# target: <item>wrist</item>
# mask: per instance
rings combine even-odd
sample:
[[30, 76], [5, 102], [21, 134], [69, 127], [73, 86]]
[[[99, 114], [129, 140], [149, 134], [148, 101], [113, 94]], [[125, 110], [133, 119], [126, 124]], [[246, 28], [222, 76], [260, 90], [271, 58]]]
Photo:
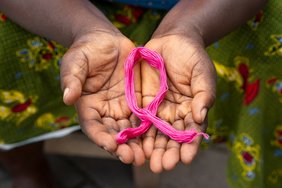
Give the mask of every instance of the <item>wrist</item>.
[[170, 23], [170, 27], [168, 27], [164, 25], [161, 24], [159, 28], [155, 31], [152, 37], [152, 39], [160, 38], [168, 36], [180, 36], [178, 37], [183, 38], [187, 39], [193, 43], [198, 45], [204, 48], [206, 47], [204, 40], [202, 36], [201, 32], [198, 27], [192, 25], [182, 26], [184, 25], [179, 26], [178, 27], [176, 22], [174, 25], [171, 25]]
[[72, 23], [71, 26], [72, 40], [70, 44], [82, 37], [84, 35], [86, 35], [90, 33], [92, 34], [96, 32], [98, 33], [102, 33], [102, 32], [114, 35], [121, 34], [121, 32], [106, 18], [102, 12], [91, 3], [88, 1], [82, 1], [79, 3], [83, 3], [85, 4], [81, 5], [82, 8], [77, 10], [75, 14], [76, 15], [69, 16], [71, 20], [69, 21]]
[[173, 9], [169, 11], [162, 21], [161, 22], [159, 26], [154, 33], [152, 37], [153, 38], [157, 38], [170, 35], [178, 35], [193, 41], [194, 42], [201, 45], [201, 46], [206, 47], [206, 44], [203, 35], [203, 33], [197, 21], [197, 19], [190, 19], [186, 7], [189, 7], [191, 2], [189, 1], [179, 1]]
[[72, 32], [72, 39], [71, 44], [89, 35], [96, 35], [98, 36], [102, 34], [114, 36], [118, 36], [120, 35], [122, 36], [121, 32], [116, 28], [114, 26], [112, 27], [105, 25], [101, 24], [101, 25], [94, 24], [96, 25], [90, 24], [83, 24], [83, 26], [79, 27], [75, 27]]

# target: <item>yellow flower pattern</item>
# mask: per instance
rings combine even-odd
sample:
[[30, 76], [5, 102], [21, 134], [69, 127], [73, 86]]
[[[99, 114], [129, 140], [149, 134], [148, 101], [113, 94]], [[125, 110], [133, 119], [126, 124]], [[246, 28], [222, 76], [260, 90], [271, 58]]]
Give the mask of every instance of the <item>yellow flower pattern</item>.
[[29, 39], [27, 42], [27, 48], [21, 49], [16, 52], [16, 53], [19, 58], [20, 62], [27, 63], [28, 63], [29, 68], [32, 68], [36, 70], [34, 71], [41, 71], [46, 69], [50, 67], [51, 66], [57, 68], [55, 69], [59, 69], [59, 64], [60, 66], [61, 59], [66, 49], [53, 41], [48, 41], [42, 38], [36, 37], [35, 38]]
[[18, 91], [12, 90], [8, 91], [2, 90], [0, 90], [0, 120], [12, 121], [16, 121], [16, 125], [17, 123], [18, 125], [24, 120], [33, 114], [36, 113], [37, 109], [34, 103], [36, 101], [36, 97], [30, 96], [32, 97], [27, 97]]

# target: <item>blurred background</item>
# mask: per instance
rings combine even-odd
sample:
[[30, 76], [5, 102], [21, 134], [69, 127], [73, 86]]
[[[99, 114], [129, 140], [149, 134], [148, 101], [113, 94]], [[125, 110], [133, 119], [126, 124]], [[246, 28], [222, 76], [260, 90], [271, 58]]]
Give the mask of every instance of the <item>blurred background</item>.
[[[178, 164], [174, 170], [168, 172], [164, 172], [160, 174], [154, 174], [150, 171], [148, 163], [141, 167], [135, 167], [131, 165], [125, 165], [92, 143], [80, 132], [77, 132], [62, 138], [53, 139], [46, 141], [44, 147], [45, 154], [51, 167], [55, 178], [56, 184], [58, 188], [187, 188], [228, 188], [225, 171], [228, 158], [230, 154], [225, 145], [226, 144], [220, 144], [201, 150], [191, 165], [186, 166], [182, 164]], [[0, 188], [11, 188], [11, 179], [9, 173], [0, 165]]]

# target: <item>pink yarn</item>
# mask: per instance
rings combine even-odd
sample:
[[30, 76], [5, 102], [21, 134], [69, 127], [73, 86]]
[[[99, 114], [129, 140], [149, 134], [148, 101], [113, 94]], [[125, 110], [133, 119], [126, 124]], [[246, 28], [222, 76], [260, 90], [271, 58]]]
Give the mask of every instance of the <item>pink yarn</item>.
[[[161, 56], [156, 52], [155, 52], [143, 47], [139, 47], [134, 49], [129, 55], [125, 63], [125, 94], [128, 105], [132, 112], [142, 121], [139, 127], [133, 128], [128, 128], [122, 131], [117, 135], [116, 139], [119, 144], [125, 143], [128, 139], [134, 138], [141, 135], [147, 131], [150, 127], [152, 123], [163, 133], [168, 136], [172, 139], [180, 143], [184, 142], [189, 143], [193, 141], [196, 136], [203, 135], [207, 140], [209, 136], [205, 133], [201, 132], [197, 132], [193, 129], [189, 130], [181, 131], [174, 129], [170, 124], [156, 116], [157, 111], [158, 107], [161, 103], [165, 96], [166, 92], [168, 89], [166, 72], [163, 60]], [[143, 109], [138, 107], [136, 100], [135, 90], [134, 85], [134, 74], [133, 67], [141, 58], [147, 61], [153, 68], [159, 69], [160, 73], [160, 88], [157, 94], [151, 103]]]

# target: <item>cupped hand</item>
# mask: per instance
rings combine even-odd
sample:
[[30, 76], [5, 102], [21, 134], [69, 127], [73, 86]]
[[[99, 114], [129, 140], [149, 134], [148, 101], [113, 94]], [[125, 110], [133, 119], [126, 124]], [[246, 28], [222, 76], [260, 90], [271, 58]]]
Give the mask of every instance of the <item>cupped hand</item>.
[[[67, 104], [75, 104], [78, 114], [82, 130], [87, 136], [99, 146], [116, 156], [125, 163], [132, 163], [139, 165], [144, 164], [145, 158], [140, 139], [135, 139], [131, 140], [125, 144], [118, 145], [115, 139], [118, 132], [126, 128], [138, 126], [138, 119], [132, 113], [128, 107], [125, 97], [124, 86], [124, 62], [130, 51], [134, 48], [134, 44], [120, 33], [114, 33], [103, 31], [91, 31], [76, 38], [72, 45], [63, 57], [61, 68], [61, 84], [64, 91], [64, 102]], [[141, 104], [141, 92], [140, 67], [135, 66], [135, 81], [136, 95], [140, 106]]]
[[[205, 131], [207, 124], [206, 118], [208, 109], [212, 106], [215, 98], [216, 75], [214, 67], [203, 46], [200, 42], [182, 35], [169, 35], [150, 40], [145, 47], [160, 53], [164, 60], [167, 73], [169, 90], [160, 106], [159, 105], [157, 116], [171, 124], [175, 129], [184, 130], [193, 128], [198, 131]], [[181, 144], [165, 136], [152, 125], [152, 126], [143, 138], [143, 146], [146, 157], [150, 159], [150, 166], [152, 171], [157, 173], [162, 171], [163, 169], [168, 170], [173, 169], [176, 164], [180, 161], [188, 165], [195, 156], [202, 138], [198, 137], [191, 143], [185, 143]], [[153, 99], [159, 88], [159, 75], [158, 71], [152, 68], [144, 61], [141, 66], [142, 88], [142, 102], [144, 107]]]

